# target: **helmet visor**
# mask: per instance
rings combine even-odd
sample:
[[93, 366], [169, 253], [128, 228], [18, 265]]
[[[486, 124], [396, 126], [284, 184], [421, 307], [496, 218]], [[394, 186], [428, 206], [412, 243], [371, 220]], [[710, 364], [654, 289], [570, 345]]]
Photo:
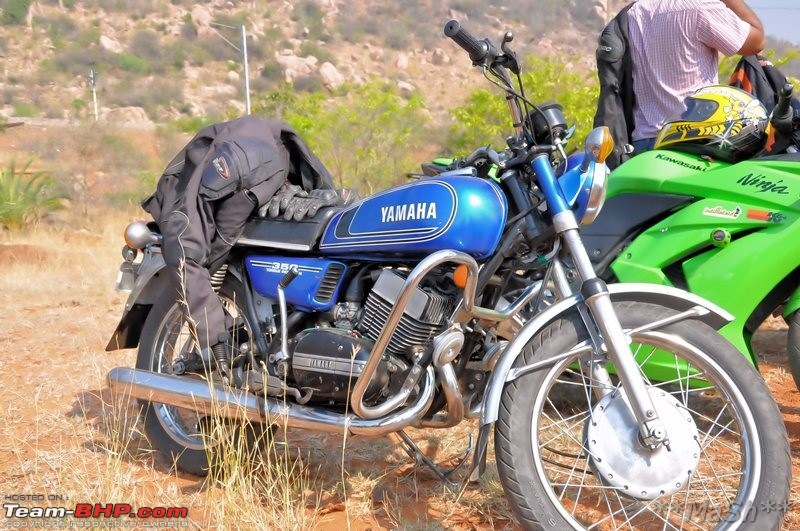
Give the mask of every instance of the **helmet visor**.
[[692, 121], [701, 122], [709, 119], [716, 112], [720, 105], [715, 101], [691, 97], [685, 99], [686, 110], [681, 115], [681, 119], [685, 121]]

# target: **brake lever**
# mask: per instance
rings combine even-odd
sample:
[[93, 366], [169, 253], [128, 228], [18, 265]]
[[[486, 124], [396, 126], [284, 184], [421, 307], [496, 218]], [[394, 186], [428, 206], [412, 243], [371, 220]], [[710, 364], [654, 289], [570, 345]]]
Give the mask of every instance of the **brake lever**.
[[503, 55], [499, 56], [498, 59], [503, 59], [501, 64], [507, 68], [516, 75], [520, 75], [520, 66], [518, 62], [516, 54], [508, 45], [508, 43], [512, 42], [514, 37], [512, 32], [509, 31], [504, 34], [501, 48]]

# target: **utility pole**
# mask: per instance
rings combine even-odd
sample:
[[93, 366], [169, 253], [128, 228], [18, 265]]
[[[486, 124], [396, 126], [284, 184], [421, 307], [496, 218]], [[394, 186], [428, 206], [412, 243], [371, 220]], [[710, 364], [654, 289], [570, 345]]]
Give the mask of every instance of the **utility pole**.
[[[245, 25], [241, 25], [241, 37], [242, 41], [241, 48], [233, 43], [218, 31], [212, 27], [211, 29], [216, 33], [229, 45], [242, 54], [243, 58], [244, 83], [245, 101], [245, 106], [246, 114], [250, 114], [251, 110], [249, 74]], [[236, 27], [213, 22], [208, 25], [233, 29], [237, 29]]]
[[89, 79], [91, 85], [92, 91], [93, 105], [95, 121], [97, 122], [99, 119], [98, 110], [98, 106], [96, 92], [96, 87], [97, 73], [93, 65], [90, 70]]

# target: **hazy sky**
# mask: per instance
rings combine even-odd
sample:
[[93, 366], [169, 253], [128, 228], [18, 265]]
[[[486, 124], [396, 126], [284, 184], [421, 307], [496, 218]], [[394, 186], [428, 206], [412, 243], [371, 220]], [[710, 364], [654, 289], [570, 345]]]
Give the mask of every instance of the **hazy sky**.
[[767, 34], [787, 40], [795, 44], [800, 44], [800, 2], [797, 0], [749, 0], [747, 3], [756, 13], [763, 23]]

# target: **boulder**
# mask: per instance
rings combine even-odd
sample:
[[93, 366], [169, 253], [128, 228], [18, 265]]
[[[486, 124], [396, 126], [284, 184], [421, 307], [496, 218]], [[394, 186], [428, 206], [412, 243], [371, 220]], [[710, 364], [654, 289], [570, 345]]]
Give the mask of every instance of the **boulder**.
[[345, 80], [343, 76], [331, 62], [324, 62], [319, 69], [319, 73], [326, 88], [333, 89], [337, 88], [343, 84]]
[[101, 47], [110, 52], [115, 53], [120, 53], [124, 51], [124, 47], [117, 41], [105, 35], [101, 35], [99, 39], [99, 43]]
[[117, 125], [134, 126], [145, 128], [154, 128], [155, 126], [148, 116], [143, 108], [131, 106], [133, 107], [102, 108], [100, 119], [105, 122], [112, 122]]

